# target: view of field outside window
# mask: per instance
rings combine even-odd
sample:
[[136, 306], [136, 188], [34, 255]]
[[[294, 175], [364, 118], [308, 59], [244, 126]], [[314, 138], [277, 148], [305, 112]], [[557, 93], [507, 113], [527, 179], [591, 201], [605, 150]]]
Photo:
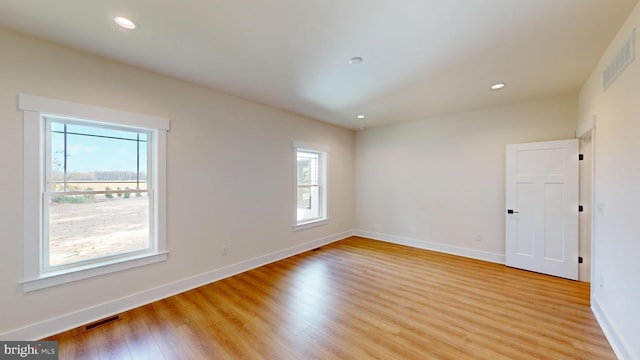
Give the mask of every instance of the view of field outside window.
[[146, 132], [130, 131], [81, 124], [49, 121], [50, 142], [47, 146], [48, 155], [47, 190], [45, 198], [45, 210], [48, 232], [45, 236], [48, 265], [52, 267], [148, 249], [150, 245], [150, 199], [147, 185], [149, 136]]

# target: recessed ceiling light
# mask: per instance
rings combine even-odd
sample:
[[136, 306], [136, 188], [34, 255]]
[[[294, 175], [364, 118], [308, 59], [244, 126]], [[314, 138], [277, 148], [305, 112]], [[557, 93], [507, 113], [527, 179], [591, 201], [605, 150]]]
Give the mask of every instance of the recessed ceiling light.
[[361, 114], [356, 116], [358, 117], [356, 118], [360, 119], [364, 119], [365, 117], [366, 116]]
[[363, 58], [361, 57], [353, 57], [348, 60], [349, 62], [349, 64], [356, 65], [354, 64], [359, 64], [363, 62]]
[[115, 23], [122, 27], [126, 29], [132, 30], [136, 28], [137, 27], [135, 23], [131, 20], [127, 18], [123, 17], [115, 17], [114, 19]]
[[504, 83], [495, 83], [497, 84], [493, 84], [490, 88], [493, 90], [498, 90], [503, 88], [507, 85]]

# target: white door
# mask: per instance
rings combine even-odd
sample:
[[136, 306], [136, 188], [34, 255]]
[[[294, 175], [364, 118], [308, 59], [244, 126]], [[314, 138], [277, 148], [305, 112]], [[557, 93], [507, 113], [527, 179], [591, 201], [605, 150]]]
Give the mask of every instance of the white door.
[[578, 218], [579, 182], [578, 139], [569, 140], [507, 145], [506, 170], [506, 265], [514, 267], [561, 277], [578, 280]]

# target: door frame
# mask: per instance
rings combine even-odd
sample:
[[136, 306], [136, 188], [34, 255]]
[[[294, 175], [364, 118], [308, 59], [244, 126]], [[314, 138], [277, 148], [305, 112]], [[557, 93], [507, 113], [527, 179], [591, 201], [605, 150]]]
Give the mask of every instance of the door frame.
[[585, 121], [575, 132], [576, 136], [579, 140], [591, 137], [591, 150], [589, 157], [591, 160], [591, 203], [590, 224], [591, 231], [590, 252], [591, 259], [590, 260], [590, 304], [594, 304], [594, 293], [593, 289], [596, 283], [595, 273], [595, 269], [597, 265], [597, 258], [596, 254], [597, 248], [595, 240], [595, 233], [596, 225], [595, 216], [597, 209], [597, 202], [595, 189], [596, 187], [596, 140], [597, 116], [593, 115], [590, 120]]

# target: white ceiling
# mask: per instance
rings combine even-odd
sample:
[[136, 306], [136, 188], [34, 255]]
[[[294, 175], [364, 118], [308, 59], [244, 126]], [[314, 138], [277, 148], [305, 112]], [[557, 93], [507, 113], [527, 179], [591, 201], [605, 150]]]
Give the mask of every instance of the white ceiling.
[[[349, 128], [369, 127], [551, 96], [576, 93], [594, 68], [605, 48], [638, 0], [227, 0], [0, 0], [0, 26], [24, 32], [132, 65], [185, 80], [258, 102]], [[111, 20], [117, 15], [129, 17], [140, 26], [136, 31], [121, 30]], [[509, 84], [502, 91], [491, 91], [488, 86], [499, 81]], [[356, 55], [365, 59], [360, 65], [349, 65], [348, 59]], [[367, 115], [363, 121], [355, 118], [361, 113]]]

